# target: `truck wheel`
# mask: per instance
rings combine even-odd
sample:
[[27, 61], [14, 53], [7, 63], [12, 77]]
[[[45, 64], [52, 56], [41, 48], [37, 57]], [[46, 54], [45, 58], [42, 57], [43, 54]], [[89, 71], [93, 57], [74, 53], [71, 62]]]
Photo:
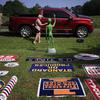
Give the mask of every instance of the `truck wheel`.
[[87, 27], [83, 26], [79, 26], [76, 31], [76, 33], [77, 37], [81, 38], [82, 37], [83, 38], [87, 36], [88, 36], [88, 31]]
[[23, 37], [28, 37], [32, 34], [32, 30], [31, 29], [29, 26], [22, 26], [20, 29], [20, 35]]

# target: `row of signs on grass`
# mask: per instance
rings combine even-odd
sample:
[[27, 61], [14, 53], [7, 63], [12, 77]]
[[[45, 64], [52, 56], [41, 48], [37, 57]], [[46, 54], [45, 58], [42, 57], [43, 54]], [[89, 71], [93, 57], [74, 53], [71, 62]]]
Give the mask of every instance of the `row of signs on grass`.
[[[16, 55], [0, 55], [0, 62], [7, 62], [3, 65], [5, 66], [8, 67], [14, 67], [19, 66], [19, 63], [18, 62], [14, 62], [17, 60], [18, 56]], [[9, 71], [5, 70], [0, 70], [0, 76], [6, 76], [4, 75], [8, 74]]]
[[26, 61], [41, 62], [52, 62], [56, 61], [65, 62], [71, 62], [77, 60], [75, 59], [82, 60], [87, 60], [85, 61], [91, 60], [95, 60], [100, 59], [100, 56], [93, 54], [83, 53], [79, 53], [81, 54], [77, 54], [75, 55], [70, 57], [58, 58], [40, 58], [28, 57], [27, 56]]
[[[86, 95], [82, 84], [79, 78], [40, 78], [38, 89], [37, 96], [40, 97], [38, 96], [57, 97], [72, 96], [77, 97], [85, 97]], [[73, 66], [70, 64], [56, 64], [52, 63], [54, 64], [32, 64], [31, 69], [30, 67], [30, 71], [47, 72], [72, 72], [73, 70]], [[89, 77], [94, 78], [99, 78], [100, 76], [100, 65], [96, 64], [85, 64], [87, 65], [82, 65], [82, 66]], [[95, 81], [95, 80], [90, 79], [86, 79], [85, 82], [93, 95], [94, 95], [95, 99], [96, 100], [100, 100], [100, 85], [97, 85]]]
[[[29, 57], [25, 60], [28, 61], [62, 61], [65, 62], [63, 61], [67, 62], [75, 60], [73, 59], [75, 58], [81, 60], [93, 60], [100, 59], [100, 56], [94, 54], [80, 53], [81, 54], [77, 54], [72, 57], [58, 58], [37, 58]], [[0, 61], [15, 61], [17, 59], [17, 55], [0, 55]]]
[[[72, 72], [74, 68], [73, 65], [69, 64], [56, 64], [52, 63], [54, 64], [32, 64], [32, 67], [31, 65], [30, 71], [39, 72]], [[88, 64], [86, 65], [82, 65], [82, 66], [89, 77], [95, 78], [99, 78], [100, 76], [100, 65], [96, 64], [98, 65], [94, 64]]]
[[[81, 97], [85, 97], [86, 95], [82, 84], [79, 78], [71, 78], [65, 77], [67, 78], [40, 78], [38, 89], [37, 96], [45, 96], [49, 97], [53, 96], [58, 97], [62, 97], [70, 95], [71, 96]], [[52, 61], [67, 62], [75, 60], [72, 58], [34, 58], [30, 57], [25, 60], [27, 61], [42, 62], [44, 63], [40, 64], [36, 63], [31, 65], [30, 71], [45, 72], [72, 72], [73, 70], [73, 66], [70, 64], [58, 64], [54, 63], [46, 64], [43, 62], [49, 62], [47, 61], [54, 62]], [[84, 65], [82, 66], [89, 77], [94, 78], [99, 78], [100, 76], [100, 65], [93, 65], [87, 64], [89, 65]], [[85, 82], [93, 95], [94, 95], [96, 100], [100, 100], [100, 85], [96, 84], [95, 80], [91, 79], [86, 79]], [[17, 57], [16, 55], [0, 55], [0, 61], [4, 62], [8, 61], [10, 63], [4, 65], [7, 66], [13, 66], [13, 67], [17, 64], [10, 64], [12, 63], [9, 61], [16, 61]], [[74, 58], [81, 60], [95, 60], [100, 58], [99, 56], [91, 54], [77, 54], [79, 55], [74, 55]], [[3, 75], [3, 72], [0, 73]], [[8, 73], [7, 71], [6, 73]], [[13, 63], [15, 62], [12, 62]]]

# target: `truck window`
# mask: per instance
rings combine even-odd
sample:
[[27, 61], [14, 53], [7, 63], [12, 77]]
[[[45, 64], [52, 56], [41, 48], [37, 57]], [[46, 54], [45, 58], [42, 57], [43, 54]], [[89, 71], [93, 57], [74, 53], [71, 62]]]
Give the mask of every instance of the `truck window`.
[[47, 18], [53, 18], [54, 16], [54, 12], [52, 11], [44, 11], [43, 16]]
[[56, 11], [55, 13], [57, 18], [68, 18], [70, 16], [66, 13], [61, 11]]
[[57, 18], [68, 18], [69, 16], [70, 15], [63, 11], [44, 11], [43, 16], [47, 18], [53, 18], [55, 13], [56, 17]]

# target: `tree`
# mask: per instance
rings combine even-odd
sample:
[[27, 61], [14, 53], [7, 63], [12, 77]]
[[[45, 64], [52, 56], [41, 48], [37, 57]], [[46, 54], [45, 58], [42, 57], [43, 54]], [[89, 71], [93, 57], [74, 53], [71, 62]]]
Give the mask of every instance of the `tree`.
[[45, 8], [52, 8], [48, 5], [47, 5], [45, 6], [43, 7]]
[[11, 15], [24, 14], [29, 13], [29, 12], [28, 8], [23, 5], [19, 0], [16, 0], [12, 1], [7, 1], [3, 8], [4, 15], [5, 14], [9, 16]]
[[100, 15], [100, 0], [92, 0], [87, 2], [83, 5], [83, 9], [82, 9], [84, 14], [89, 15]]
[[3, 7], [0, 3], [0, 12], [2, 12], [3, 8]]
[[38, 9], [42, 7], [38, 4], [36, 4], [36, 5], [31, 8], [30, 7], [30, 12], [31, 14], [35, 14], [38, 13]]
[[74, 13], [81, 14], [82, 14], [82, 6], [80, 5], [78, 5], [74, 7], [71, 7], [71, 9]]

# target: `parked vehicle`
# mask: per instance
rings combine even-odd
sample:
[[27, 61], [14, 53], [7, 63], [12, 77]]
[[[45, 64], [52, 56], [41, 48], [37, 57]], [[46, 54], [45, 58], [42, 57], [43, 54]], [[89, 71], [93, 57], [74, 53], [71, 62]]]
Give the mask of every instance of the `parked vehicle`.
[[[42, 8], [40, 9], [39, 10], [37, 15], [28, 15], [18, 16], [14, 16], [10, 17], [10, 19], [9, 30], [12, 31], [20, 33], [23, 37], [32, 35], [34, 32], [34, 27], [31, 25], [36, 22], [37, 16], [38, 14], [42, 14], [43, 16], [42, 20], [40, 20], [44, 23], [47, 22], [48, 18], [52, 18], [53, 21], [54, 19], [54, 13], [56, 16], [56, 25], [53, 30], [53, 33], [62, 34], [73, 34], [78, 36], [79, 38], [82, 33], [84, 37], [88, 35], [89, 33], [93, 32], [93, 21], [90, 17], [81, 15], [77, 15], [65, 9], [61, 8]], [[45, 26], [42, 26], [42, 32], [45, 33]]]

